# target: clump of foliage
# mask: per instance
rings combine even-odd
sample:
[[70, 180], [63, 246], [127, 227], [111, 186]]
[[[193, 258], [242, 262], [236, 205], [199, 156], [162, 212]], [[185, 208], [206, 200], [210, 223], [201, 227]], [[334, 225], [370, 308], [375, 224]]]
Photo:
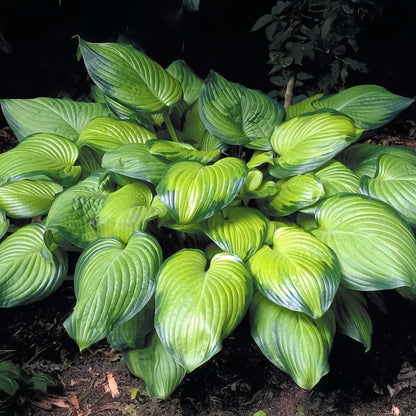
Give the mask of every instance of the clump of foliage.
[[401, 295], [413, 297], [416, 286], [416, 243], [412, 228], [416, 226], [416, 154], [412, 149], [356, 144], [363, 131], [383, 126], [414, 101], [373, 85], [356, 86], [331, 96], [314, 96], [285, 109], [266, 94], [229, 81], [213, 71], [203, 81], [182, 61], [174, 61], [166, 70], [142, 53], [125, 44], [80, 42], [79, 52], [94, 83], [94, 103], [48, 98], [1, 100], [3, 112], [20, 142], [14, 149], [0, 155], [0, 231], [4, 238], [0, 245], [0, 306], [9, 307], [34, 302], [52, 293], [62, 282], [68, 270], [67, 252], [80, 252], [74, 274], [75, 308], [63, 325], [82, 350], [105, 338], [113, 348], [120, 350], [131, 371], [145, 381], [149, 395], [167, 398], [185, 376], [211, 358], [249, 310], [253, 338], [266, 357], [305, 389], [311, 389], [329, 369], [328, 360], [336, 329], [370, 347], [372, 329], [364, 292], [399, 288]]
[[57, 387], [57, 383], [45, 374], [39, 373], [30, 375], [24, 371], [21, 367], [8, 360], [0, 361], [0, 409], [6, 407], [10, 404], [10, 400], [19, 392], [25, 395], [32, 395], [46, 394], [50, 388]]
[[264, 26], [269, 44], [269, 62], [272, 66], [270, 80], [278, 89], [271, 92], [272, 96], [284, 97], [286, 84], [294, 77], [296, 94], [310, 96], [318, 92], [329, 93], [341, 89], [344, 85], [350, 72], [368, 72], [367, 64], [356, 58], [359, 47], [358, 37], [367, 23], [376, 19], [381, 15], [384, 2], [372, 0], [284, 0], [277, 0], [276, 5], [271, 9], [271, 13], [260, 16], [252, 30], [258, 30]]

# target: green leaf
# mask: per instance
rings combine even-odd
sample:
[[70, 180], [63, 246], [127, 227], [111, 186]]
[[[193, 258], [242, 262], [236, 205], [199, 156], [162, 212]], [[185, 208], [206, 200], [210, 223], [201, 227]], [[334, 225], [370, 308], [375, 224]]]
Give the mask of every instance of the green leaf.
[[0, 389], [10, 396], [14, 396], [19, 389], [20, 388], [20, 384], [23, 380], [23, 376], [20, 367], [10, 361], [0, 361]]
[[341, 163], [333, 160], [331, 160], [314, 172], [319, 179], [324, 187], [325, 194], [327, 197], [335, 194], [344, 192], [351, 193], [359, 193], [359, 178], [356, 174]]
[[244, 162], [237, 158], [227, 157], [210, 166], [205, 166], [198, 162], [186, 161], [181, 161], [173, 163], [166, 169], [156, 190], [162, 201], [167, 208], [170, 215], [180, 224], [188, 224], [192, 222], [199, 222], [208, 218], [231, 203], [240, 191], [247, 177], [248, 170]]
[[155, 328], [164, 346], [187, 371], [193, 370], [208, 360], [221, 349], [223, 339], [232, 332], [244, 315], [252, 296], [252, 282], [251, 277], [243, 262], [236, 256], [226, 253], [222, 253], [215, 255], [207, 268], [207, 260], [203, 252], [196, 250], [189, 250], [183, 249], [170, 257], [162, 264], [157, 281], [156, 297]]
[[51, 181], [41, 180], [19, 180], [21, 181], [12, 182], [7, 185], [0, 187], [0, 207], [6, 211], [7, 216], [14, 218], [31, 218], [47, 214], [55, 196], [63, 190], [62, 186]]
[[337, 156], [337, 160], [344, 164], [352, 170], [353, 170], [355, 174], [361, 177], [365, 175], [373, 177], [376, 173], [379, 157], [382, 155], [387, 154], [400, 157], [407, 162], [416, 163], [416, 151], [410, 147], [400, 146], [388, 146], [360, 143], [349, 147], [344, 150]]
[[126, 185], [114, 192], [108, 195], [103, 206], [97, 215], [97, 232], [100, 237], [118, 237], [122, 242], [127, 243], [132, 233], [138, 230], [145, 231], [148, 221], [157, 217], [161, 211], [151, 206], [153, 197], [152, 192], [147, 185], [140, 183], [133, 183]]
[[342, 287], [338, 292], [335, 300], [333, 309], [334, 309], [337, 326], [337, 330], [347, 336], [363, 344], [366, 352], [371, 348], [372, 322], [367, 310], [367, 303], [365, 297], [361, 292], [350, 290]]
[[279, 185], [274, 181], [263, 181], [263, 172], [257, 169], [251, 169], [248, 174], [247, 179], [240, 192], [239, 196], [247, 205], [249, 200], [253, 199], [266, 198], [276, 194], [280, 189]]
[[137, 313], [131, 318], [122, 324], [111, 330], [107, 337], [107, 341], [110, 345], [112, 349], [123, 351], [132, 349], [143, 348], [145, 345], [146, 336], [153, 330], [154, 310], [154, 298], [150, 298], [152, 299]]
[[297, 175], [293, 177], [279, 180], [276, 185], [281, 189], [277, 194], [269, 198], [269, 209], [274, 216], [285, 216], [304, 208], [313, 205], [325, 195], [323, 184], [315, 174], [311, 173], [307, 173], [302, 175]]
[[156, 333], [154, 333], [149, 344], [146, 348], [127, 351], [123, 353], [123, 358], [132, 374], [142, 379], [145, 383], [147, 392], [150, 396], [165, 399], [173, 392], [182, 381], [186, 375], [186, 371], [166, 350]]
[[258, 290], [273, 302], [291, 310], [305, 313], [315, 318], [322, 316], [329, 308], [339, 287], [340, 279], [340, 267], [334, 253], [323, 243], [312, 235], [296, 227], [281, 227], [276, 230], [273, 236], [273, 247], [263, 246], [249, 261], [249, 266]]
[[235, 145], [244, 144], [269, 137], [274, 127], [282, 121], [285, 109], [276, 102], [261, 92], [243, 87], [242, 85], [230, 82], [215, 72], [211, 71], [201, 91], [199, 101], [199, 110], [202, 121], [209, 132], [226, 143]]
[[176, 60], [169, 65], [166, 70], [168, 73], [178, 80], [182, 88], [183, 94], [183, 99], [187, 106], [190, 106], [197, 101], [199, 97], [200, 91], [203, 85], [203, 82], [194, 72], [187, 64], [184, 60]]
[[408, 225], [398, 218], [393, 208], [380, 201], [360, 195], [346, 194], [340, 194], [328, 198], [320, 206], [316, 214], [318, 228], [311, 232], [335, 251], [341, 266], [342, 285], [350, 289], [368, 291], [391, 289], [403, 286], [409, 286], [414, 287], [416, 283], [416, 244], [414, 235]]
[[204, 164], [218, 160], [221, 154], [221, 150], [220, 149], [204, 151], [205, 150], [199, 150], [187, 143], [175, 142], [160, 140], [152, 140], [146, 143], [150, 153], [162, 156], [171, 161], [184, 160], [198, 161]]
[[9, 221], [6, 216], [5, 212], [1, 207], [0, 210], [0, 239], [4, 236], [8, 229], [9, 225]]
[[35, 133], [50, 133], [64, 137], [74, 142], [88, 122], [95, 117], [108, 115], [108, 111], [104, 105], [96, 103], [79, 102], [67, 99], [61, 99], [40, 97], [33, 99], [6, 99], [0, 100], [1, 107], [6, 119], [19, 141]]
[[279, 156], [274, 161], [274, 165], [268, 169], [272, 175], [278, 178], [284, 178], [298, 174], [308, 172], [321, 166], [350, 144], [359, 138], [361, 131], [356, 129], [350, 118], [338, 113], [330, 111], [323, 111], [321, 112], [309, 113], [295, 117], [277, 126], [274, 131], [271, 137], [271, 143], [273, 148]]
[[391, 93], [381, 86], [373, 85], [359, 85], [347, 89], [329, 97], [323, 97], [313, 102], [313, 106], [317, 109], [325, 109], [329, 108], [334, 109], [352, 118], [357, 128], [362, 129], [373, 129], [378, 128], [386, 124], [402, 111], [414, 102], [414, 100]]
[[260, 247], [263, 243], [268, 227], [268, 220], [260, 211], [252, 208], [240, 207], [228, 207], [209, 218], [203, 225], [203, 230], [222, 250], [229, 252], [237, 256], [244, 261], [248, 260]]
[[144, 143], [148, 140], [157, 138], [156, 134], [137, 124], [126, 120], [119, 120], [109, 117], [97, 117], [89, 122], [80, 135], [77, 144], [80, 147], [87, 145], [96, 150], [99, 150], [105, 152], [110, 151], [124, 144], [133, 143]]
[[79, 46], [87, 71], [94, 82], [106, 95], [124, 105], [138, 112], [157, 113], [175, 105], [182, 98], [182, 90], [179, 82], [158, 64], [144, 54], [129, 45], [113, 43], [92, 43], [79, 39]]
[[77, 301], [73, 313], [63, 324], [69, 334], [77, 343], [81, 350], [86, 348], [108, 335], [113, 328], [129, 320], [144, 307], [154, 292], [156, 274], [162, 259], [161, 249], [156, 239], [150, 235], [140, 231], [133, 234], [127, 244], [123, 244], [120, 240], [114, 238], [100, 239], [91, 244], [81, 255], [76, 266], [74, 278], [74, 284]]
[[184, 126], [182, 131], [183, 137], [198, 149], [208, 151], [219, 150], [224, 151], [228, 145], [225, 144], [219, 139], [208, 132], [203, 123], [200, 117], [199, 112], [199, 107], [197, 101], [185, 114]]
[[0, 307], [12, 307], [32, 303], [40, 300], [49, 295], [58, 288], [65, 278], [67, 270], [67, 259], [65, 253], [59, 249], [51, 251], [44, 245], [44, 238], [45, 226], [40, 224], [30, 224], [19, 229], [4, 240], [0, 245]]
[[335, 320], [331, 310], [321, 318], [315, 320], [307, 315], [284, 308], [270, 301], [258, 292], [254, 298], [250, 310], [252, 336], [267, 359], [284, 372], [288, 373], [299, 386], [305, 389], [312, 389], [329, 370], [328, 358], [332, 345], [335, 329]]
[[103, 206], [107, 196], [111, 191], [111, 184], [108, 173], [104, 171], [97, 171], [88, 178], [78, 184], [73, 186], [57, 196], [51, 207], [45, 222], [47, 229], [57, 231], [70, 242], [78, 247], [85, 248], [93, 241], [98, 238], [97, 232], [94, 225], [96, 220], [96, 216]]
[[360, 192], [371, 197], [384, 201], [394, 207], [412, 227], [416, 227], [416, 157], [413, 163], [407, 161], [401, 157], [385, 154], [379, 158], [377, 170], [374, 179], [364, 175], [360, 180]]
[[303, 114], [310, 113], [311, 113], [317, 110], [316, 109], [312, 104], [314, 101], [323, 96], [323, 94], [317, 94], [312, 97], [309, 97], [297, 103], [285, 108], [286, 114], [286, 120], [290, 120], [292, 118], [299, 116]]
[[128, 177], [143, 180], [155, 184], [159, 183], [161, 177], [167, 166], [167, 163], [161, 158], [151, 154], [147, 148], [146, 144], [138, 143], [134, 143], [130, 144], [124, 144], [115, 149], [104, 154], [102, 161], [102, 167], [108, 171], [120, 174]]
[[72, 142], [62, 137], [51, 134], [38, 133], [28, 137], [14, 148], [4, 153], [0, 154], [0, 186], [13, 181], [24, 179], [45, 179], [49, 178], [65, 186], [69, 186], [78, 180], [81, 170], [80, 166], [73, 166], [78, 156], [78, 149]]

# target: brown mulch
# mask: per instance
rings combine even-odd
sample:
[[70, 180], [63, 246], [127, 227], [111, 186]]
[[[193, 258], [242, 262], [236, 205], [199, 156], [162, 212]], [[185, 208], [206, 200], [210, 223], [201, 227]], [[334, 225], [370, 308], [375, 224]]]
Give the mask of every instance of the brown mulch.
[[[118, 353], [110, 349], [104, 341], [81, 353], [61, 325], [71, 311], [75, 301], [71, 282], [66, 281], [57, 292], [48, 298], [35, 304], [9, 309], [0, 309], [0, 360], [10, 360], [20, 365], [27, 374], [46, 373], [58, 382], [58, 386], [45, 396], [28, 391], [20, 391], [12, 399], [0, 401], [0, 416], [172, 416], [176, 415], [225, 416], [252, 416], [261, 411], [267, 416], [332, 416], [416, 416], [416, 326], [413, 318], [416, 313], [416, 305], [408, 303], [392, 292], [385, 293], [385, 313], [373, 304], [370, 309], [374, 322], [373, 348], [366, 354], [361, 345], [341, 335], [336, 336], [331, 359], [331, 370], [311, 392], [301, 389], [287, 376], [266, 360], [250, 337], [248, 320], [244, 320], [234, 333], [224, 341], [223, 349], [211, 360], [187, 376], [168, 400], [153, 399], [147, 396], [143, 382], [130, 374]], [[387, 144], [404, 144], [415, 147], [414, 138], [386, 135], [373, 140]], [[0, 130], [0, 149], [5, 150], [13, 147], [17, 141], [7, 127]]]

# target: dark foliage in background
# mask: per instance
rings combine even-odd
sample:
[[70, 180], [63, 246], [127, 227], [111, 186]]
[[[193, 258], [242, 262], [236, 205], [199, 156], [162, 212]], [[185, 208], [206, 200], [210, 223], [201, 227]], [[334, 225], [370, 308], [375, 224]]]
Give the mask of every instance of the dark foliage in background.
[[269, 13], [259, 18], [252, 30], [256, 31], [264, 27], [269, 45], [269, 63], [271, 67], [271, 81], [277, 89], [272, 91], [273, 96], [284, 97], [286, 86], [291, 78], [295, 79], [295, 91], [305, 96], [311, 96], [319, 92], [330, 93], [344, 87], [350, 71], [368, 72], [368, 64], [356, 58], [360, 47], [358, 37], [368, 23], [372, 22], [381, 17], [385, 1], [363, 0], [294, 0], [284, 1], [278, 0]]

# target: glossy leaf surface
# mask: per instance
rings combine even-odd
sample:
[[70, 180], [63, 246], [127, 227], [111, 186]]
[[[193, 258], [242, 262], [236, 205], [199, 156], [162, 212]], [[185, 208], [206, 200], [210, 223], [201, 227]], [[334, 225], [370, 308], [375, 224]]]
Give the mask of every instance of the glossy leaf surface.
[[30, 224], [21, 228], [6, 238], [0, 245], [0, 307], [12, 307], [32, 303], [40, 300], [49, 295], [58, 288], [65, 278], [67, 270], [67, 259], [65, 253], [58, 249], [51, 252], [44, 244], [44, 237], [45, 227], [40, 224]]
[[211, 71], [205, 82], [200, 94], [199, 103], [199, 110], [202, 121], [209, 132], [226, 143], [235, 145], [244, 144], [269, 137], [274, 127], [282, 121], [284, 113], [283, 108], [278, 103], [259, 91], [253, 90], [231, 82], [215, 72]]
[[126, 244], [132, 233], [139, 230], [144, 231], [149, 221], [157, 217], [160, 211], [151, 206], [153, 196], [151, 191], [145, 184], [139, 183], [134, 183], [126, 185], [114, 192], [108, 195], [101, 210], [97, 213], [97, 232], [100, 237], [117, 237]]
[[237, 257], [227, 253], [221, 253], [214, 256], [207, 269], [207, 260], [203, 252], [196, 250], [190, 250], [184, 249], [174, 254], [165, 261], [160, 270], [157, 282], [156, 297], [155, 328], [163, 344], [174, 357], [187, 371], [191, 371], [205, 362], [221, 349], [223, 339], [232, 332], [244, 315], [252, 296], [252, 282], [251, 277], [243, 262]]
[[5, 212], [1, 207], [0, 209], [0, 239], [2, 238], [7, 231], [8, 230], [9, 222], [9, 221], [6, 216]]
[[274, 232], [273, 239], [273, 247], [263, 246], [249, 261], [249, 267], [254, 279], [255, 284], [260, 292], [272, 301], [286, 308], [296, 311], [304, 312], [314, 318], [322, 316], [329, 308], [339, 287], [340, 279], [340, 269], [337, 259], [332, 251], [323, 243], [312, 235], [296, 227], [281, 227]]
[[142, 379], [145, 383], [147, 392], [150, 396], [165, 399], [171, 394], [182, 381], [186, 375], [186, 371], [166, 350], [156, 333], [154, 333], [148, 346], [144, 348], [140, 349], [131, 350], [123, 353], [123, 358], [132, 374]]
[[170, 215], [180, 224], [187, 224], [204, 220], [220, 210], [230, 204], [240, 191], [247, 177], [248, 170], [244, 162], [236, 158], [228, 157], [218, 161], [213, 165], [205, 166], [197, 162], [181, 161], [171, 164], [164, 173], [160, 182], [156, 189], [158, 194], [168, 210]]
[[89, 122], [80, 135], [77, 144], [79, 147], [87, 145], [96, 150], [99, 150], [105, 152], [112, 150], [124, 144], [133, 143], [144, 143], [148, 140], [152, 139], [156, 139], [156, 134], [137, 124], [127, 120], [120, 120], [108, 117], [97, 117]]
[[135, 232], [126, 245], [116, 238], [100, 239], [91, 244], [81, 255], [76, 267], [74, 279], [75, 292], [77, 300], [74, 310], [70, 317], [65, 321], [64, 325], [68, 333], [77, 343], [81, 350], [106, 337], [113, 327], [120, 325], [130, 319], [144, 307], [152, 295], [155, 287], [155, 278], [162, 259], [161, 249], [156, 239], [148, 234], [141, 232]]
[[12, 149], [4, 153], [0, 154], [0, 186], [13, 181], [24, 179], [42, 179], [49, 178], [66, 186], [73, 184], [79, 177], [81, 170], [80, 166], [73, 166], [78, 156], [78, 149], [71, 141], [60, 136], [50, 134], [38, 133], [27, 138]]
[[352, 118], [357, 128], [364, 129], [373, 129], [381, 127], [393, 119], [399, 113], [413, 103], [415, 100], [394, 94], [382, 87], [377, 85], [360, 85], [349, 88], [331, 96], [322, 98], [313, 102], [313, 106], [318, 109], [329, 108], [335, 109]]
[[14, 218], [30, 218], [43, 215], [47, 213], [51, 205], [56, 194], [60, 193], [64, 188], [55, 182], [43, 180], [22, 180], [20, 181], [12, 182], [7, 185], [0, 187], [0, 207], [4, 209], [9, 217]]
[[359, 138], [361, 131], [356, 129], [351, 119], [339, 113], [327, 111], [310, 113], [295, 117], [279, 125], [275, 128], [271, 138], [271, 143], [273, 148], [279, 157], [274, 160], [274, 165], [268, 169], [272, 175], [278, 178], [284, 178], [316, 169], [332, 158], [338, 153], [350, 144]]
[[97, 103], [93, 103], [79, 102], [67, 99], [61, 99], [41, 97], [33, 99], [6, 99], [0, 100], [2, 110], [6, 119], [19, 141], [35, 133], [50, 133], [64, 137], [74, 142], [76, 141], [80, 133], [90, 120], [96, 117], [108, 115], [108, 111], [104, 105]]
[[109, 97], [136, 111], [154, 113], [159, 112], [176, 104], [182, 96], [182, 90], [178, 81], [167, 72], [158, 64], [141, 52], [129, 45], [113, 43], [91, 43], [80, 39], [79, 45], [88, 73], [96, 85]]
[[136, 143], [138, 144], [126, 144], [104, 154], [102, 161], [102, 167], [111, 172], [117, 173], [128, 177], [143, 180], [155, 184], [159, 183], [161, 177], [167, 166], [167, 163], [157, 156], [150, 153], [145, 144]]
[[299, 386], [305, 389], [312, 389], [329, 370], [328, 358], [332, 345], [335, 329], [335, 321], [332, 313], [328, 313], [323, 317], [315, 320], [303, 313], [291, 311], [272, 302], [258, 292], [253, 299], [250, 311], [252, 336], [264, 355], [277, 367], [290, 375]]
[[400, 157], [387, 154], [380, 156], [378, 163], [377, 170], [374, 179], [364, 175], [360, 181], [360, 190], [363, 194], [383, 201], [394, 207], [406, 220], [412, 227], [416, 227], [416, 157], [414, 163], [409, 162]]
[[367, 303], [365, 297], [361, 292], [342, 288], [337, 294], [334, 304], [334, 309], [337, 325], [337, 330], [349, 337], [363, 344], [366, 352], [371, 348], [372, 322], [367, 310]]
[[311, 232], [335, 251], [341, 266], [342, 283], [345, 287], [356, 290], [368, 291], [373, 290], [391, 289], [403, 286], [415, 287], [416, 265], [416, 244], [414, 236], [407, 224], [397, 217], [395, 211], [389, 206], [377, 200], [358, 195], [348, 194], [341, 194], [330, 197], [323, 202], [316, 214], [318, 228]]
[[55, 230], [76, 246], [84, 248], [98, 237], [94, 224], [98, 213], [103, 206], [107, 196], [111, 191], [111, 182], [110, 184], [108, 173], [101, 171], [97, 171], [86, 179], [57, 196], [51, 207], [46, 220], [46, 227], [51, 230]]
[[317, 176], [311, 173], [307, 173], [302, 175], [297, 175], [287, 179], [282, 179], [277, 182], [277, 186], [280, 188], [278, 192], [269, 199], [269, 205], [271, 212], [274, 216], [285, 216], [304, 208], [312, 205], [322, 198], [325, 194], [323, 185]]
[[203, 227], [204, 232], [223, 250], [231, 253], [239, 257], [244, 261], [248, 260], [262, 245], [266, 235], [268, 226], [268, 220], [260, 211], [252, 208], [240, 207], [227, 207], [207, 220]]

